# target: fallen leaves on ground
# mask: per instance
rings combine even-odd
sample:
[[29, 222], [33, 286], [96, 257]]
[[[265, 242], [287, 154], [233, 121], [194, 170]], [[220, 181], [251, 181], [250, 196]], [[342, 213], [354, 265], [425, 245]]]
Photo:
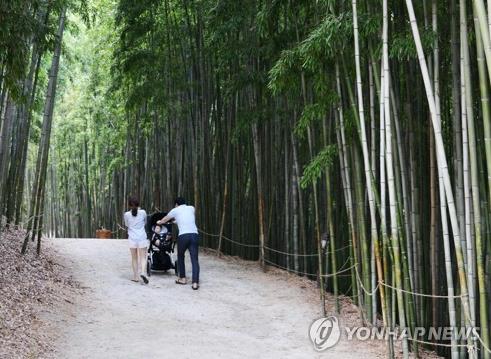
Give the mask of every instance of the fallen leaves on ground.
[[71, 302], [70, 297], [78, 286], [66, 272], [62, 266], [56, 263], [54, 254], [49, 247], [44, 248], [40, 256], [36, 254], [35, 243], [30, 242], [28, 252], [24, 255], [19, 254], [26, 231], [18, 229], [7, 229], [0, 235], [0, 358], [42, 358], [49, 357], [52, 350], [53, 332], [47, 329], [40, 315], [42, 311], [55, 310], [61, 302]]

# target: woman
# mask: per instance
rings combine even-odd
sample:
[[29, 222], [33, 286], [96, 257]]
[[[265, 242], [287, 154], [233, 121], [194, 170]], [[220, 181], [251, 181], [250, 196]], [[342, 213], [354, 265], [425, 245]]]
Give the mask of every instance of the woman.
[[132, 261], [133, 277], [132, 281], [139, 282], [138, 272], [138, 268], [141, 268], [140, 277], [144, 283], [148, 285], [148, 279], [146, 275], [148, 241], [145, 229], [146, 214], [145, 210], [139, 208], [139, 200], [135, 197], [130, 197], [128, 200], [129, 211], [124, 214], [124, 222], [128, 231], [128, 237]]

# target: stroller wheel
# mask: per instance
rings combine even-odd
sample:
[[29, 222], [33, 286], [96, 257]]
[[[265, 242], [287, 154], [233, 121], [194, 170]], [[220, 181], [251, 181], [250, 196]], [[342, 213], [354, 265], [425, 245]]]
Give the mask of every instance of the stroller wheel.
[[176, 275], [177, 277], [179, 273], [178, 272], [178, 266], [177, 259], [174, 263], [175, 276]]

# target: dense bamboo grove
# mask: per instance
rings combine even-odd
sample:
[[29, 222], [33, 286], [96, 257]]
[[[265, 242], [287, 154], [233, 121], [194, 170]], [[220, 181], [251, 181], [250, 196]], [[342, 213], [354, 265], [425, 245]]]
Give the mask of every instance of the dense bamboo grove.
[[[324, 290], [354, 298], [364, 323], [404, 328], [437, 326], [480, 327], [480, 337], [466, 343], [453, 339], [439, 344], [451, 344], [451, 348], [403, 340], [403, 356], [423, 345], [449, 357], [490, 357], [489, 308], [491, 281], [491, 126], [488, 94], [491, 76], [491, 2], [482, 0], [365, 1], [165, 0], [97, 0], [76, 2], [61, 0], [27, 0], [0, 5], [0, 88], [1, 92], [0, 175], [0, 208], [8, 223], [24, 225], [30, 230], [23, 251], [42, 233], [58, 237], [92, 237], [97, 228], [106, 227], [119, 237], [124, 235], [120, 225], [128, 194], [138, 195], [147, 211], [168, 209], [177, 193], [196, 205], [204, 245], [222, 252], [280, 267], [318, 280], [323, 301]], [[388, 354], [394, 356], [392, 342], [387, 342]], [[478, 349], [467, 354], [467, 346]]]

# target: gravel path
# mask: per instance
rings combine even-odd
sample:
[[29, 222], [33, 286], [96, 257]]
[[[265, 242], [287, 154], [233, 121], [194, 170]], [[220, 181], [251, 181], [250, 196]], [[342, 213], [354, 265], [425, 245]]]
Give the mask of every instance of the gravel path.
[[[148, 286], [130, 281], [130, 254], [125, 240], [58, 239], [48, 241], [63, 255], [60, 260], [82, 286], [86, 287], [85, 294], [76, 298], [74, 304], [68, 304], [49, 318], [58, 331], [56, 358], [169, 358], [228, 358], [374, 358], [383, 357], [383, 349], [380, 343], [368, 343], [340, 341], [336, 346], [321, 353], [315, 352], [308, 336], [309, 327], [313, 320], [321, 316], [317, 293], [312, 282], [274, 270], [264, 274], [255, 263], [232, 259], [218, 259], [212, 254], [200, 254], [201, 274], [201, 289], [193, 292], [190, 285], [180, 286], [174, 285], [174, 274], [154, 274]], [[187, 262], [188, 276], [191, 268]]]

